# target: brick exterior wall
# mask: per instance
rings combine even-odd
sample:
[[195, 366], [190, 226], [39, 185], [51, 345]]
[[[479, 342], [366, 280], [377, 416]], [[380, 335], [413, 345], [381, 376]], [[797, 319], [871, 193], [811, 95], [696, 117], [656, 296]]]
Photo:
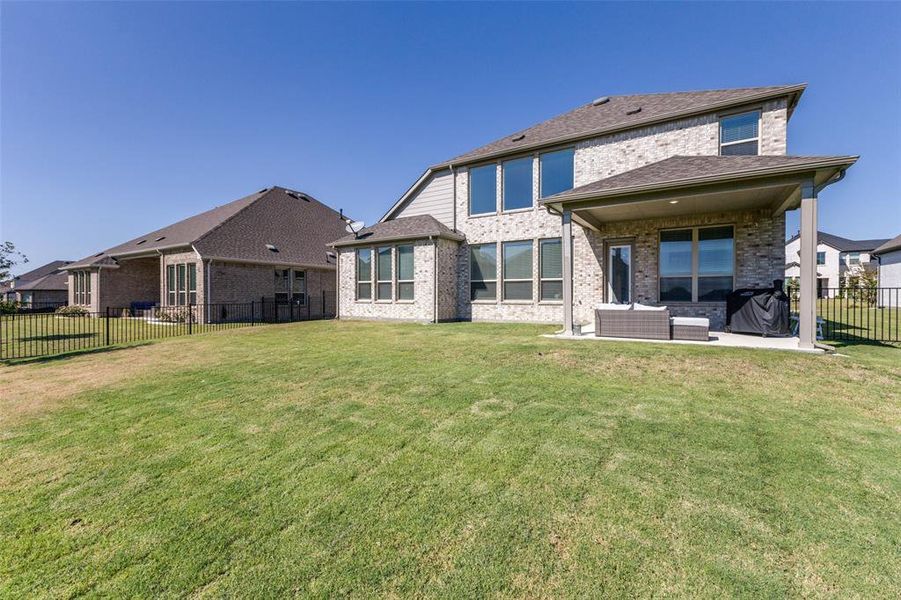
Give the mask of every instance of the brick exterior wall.
[[160, 257], [158, 278], [159, 288], [159, 304], [163, 306], [169, 305], [168, 297], [167, 268], [170, 265], [185, 264], [194, 264], [196, 271], [196, 304], [205, 303], [205, 271], [203, 263], [195, 251], [190, 250], [179, 252], [166, 252]]
[[[342, 248], [338, 250], [340, 279], [339, 294], [339, 317], [350, 319], [384, 319], [429, 322], [434, 320], [436, 311], [435, 298], [435, 284], [436, 266], [438, 275], [438, 320], [452, 320], [456, 318], [456, 267], [459, 244], [450, 240], [440, 239], [436, 241], [426, 239], [412, 242], [414, 246], [414, 301], [392, 301], [375, 300], [376, 287], [373, 279], [372, 292], [373, 300], [356, 300], [356, 248]], [[376, 270], [375, 251], [373, 247], [373, 278]]]
[[[210, 266], [209, 281], [210, 303], [217, 304], [260, 302], [263, 297], [270, 299], [275, 295], [275, 269], [293, 268], [283, 265], [268, 265], [214, 261]], [[306, 271], [307, 293], [311, 300], [310, 304], [311, 316], [320, 316], [322, 309], [322, 292], [333, 293], [336, 286], [334, 269], [311, 269], [297, 266], [292, 269]], [[205, 263], [203, 279], [207, 278]]]
[[[455, 173], [455, 208], [457, 230], [467, 237], [456, 253], [456, 318], [467, 320], [540, 322], [561, 323], [564, 316], [561, 302], [539, 302], [539, 239], [561, 237], [561, 217], [549, 213], [538, 205], [540, 171], [538, 153], [533, 153], [533, 207], [507, 213], [469, 216], [469, 168], [458, 168]], [[633, 271], [636, 301], [655, 303], [657, 298], [658, 230], [666, 228], [722, 223], [736, 224], [735, 287], [771, 285], [773, 279], [782, 277], [783, 267], [784, 216], [773, 217], [758, 211], [611, 223], [600, 234], [574, 225], [574, 317], [585, 323], [593, 323], [593, 307], [605, 298], [604, 261], [607, 241], [628, 238], [634, 241]], [[580, 186], [677, 155], [717, 155], [719, 151], [719, 115], [713, 113], [586, 140], [574, 145], [574, 186]], [[533, 240], [533, 300], [505, 302], [502, 298], [502, 281], [498, 281], [497, 300], [471, 302], [469, 288], [469, 244], [497, 243], [498, 270], [501, 277], [501, 241]], [[787, 101], [783, 98], [746, 109], [761, 108], [760, 153], [768, 155], [786, 154]], [[705, 316], [711, 319], [711, 328], [720, 329], [724, 326], [724, 303], [690, 303], [672, 307], [675, 315]], [[378, 310], [380, 318], [413, 318], [412, 311], [395, 309]], [[502, 203], [503, 192], [502, 161], [498, 159], [496, 180], [498, 204]], [[348, 254], [341, 268], [353, 273], [353, 254]], [[352, 282], [347, 291], [353, 293]]]
[[674, 316], [695, 316], [710, 318], [712, 330], [722, 330], [725, 325], [725, 302], [676, 303], [658, 302], [658, 281], [659, 231], [664, 229], [713, 225], [734, 225], [735, 258], [734, 288], [770, 287], [774, 279], [783, 279], [784, 263], [784, 241], [785, 215], [772, 216], [770, 211], [740, 211], [612, 223], [606, 224], [601, 233], [589, 231], [578, 237], [580, 246], [574, 253], [574, 318], [580, 323], [594, 323], [594, 306], [606, 299], [603, 272], [607, 245], [611, 242], [628, 242], [633, 245], [632, 266], [633, 288], [633, 301], [655, 305], [666, 304]]
[[120, 260], [118, 268], [103, 268], [99, 270], [99, 275], [92, 277], [92, 285], [96, 281], [96, 294], [92, 298], [98, 312], [104, 312], [107, 307], [114, 308], [129, 308], [132, 302], [159, 302], [159, 269], [160, 259], [155, 256], [151, 257], [124, 260]]

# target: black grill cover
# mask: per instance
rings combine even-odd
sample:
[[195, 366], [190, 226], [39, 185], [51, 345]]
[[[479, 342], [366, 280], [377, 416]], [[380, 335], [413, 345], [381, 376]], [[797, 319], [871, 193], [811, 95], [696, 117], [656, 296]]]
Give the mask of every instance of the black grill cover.
[[765, 289], [743, 289], [735, 290], [727, 296], [727, 304], [726, 331], [774, 336], [789, 336], [789, 298], [780, 288], [767, 288]]

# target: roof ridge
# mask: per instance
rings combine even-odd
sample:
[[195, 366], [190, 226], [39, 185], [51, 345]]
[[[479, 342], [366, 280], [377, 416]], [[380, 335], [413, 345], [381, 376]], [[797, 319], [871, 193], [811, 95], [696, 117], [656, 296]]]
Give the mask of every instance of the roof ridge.
[[669, 95], [692, 94], [703, 93], [708, 92], [713, 93], [717, 92], [738, 91], [767, 90], [777, 90], [783, 88], [792, 88], [802, 86], [807, 86], [805, 81], [800, 83], [786, 84], [767, 86], [733, 87], [705, 89], [685, 90], [670, 92], [658, 92], [642, 93], [626, 94], [608, 95], [612, 98], [625, 98], [643, 96], [658, 96]]

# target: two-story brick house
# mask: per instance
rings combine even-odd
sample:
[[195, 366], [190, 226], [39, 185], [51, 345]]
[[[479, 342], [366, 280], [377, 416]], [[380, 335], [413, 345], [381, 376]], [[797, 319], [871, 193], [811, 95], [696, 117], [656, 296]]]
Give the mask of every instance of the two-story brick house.
[[[635, 302], [668, 306], [674, 315], [708, 317], [714, 330], [724, 326], [726, 293], [741, 287], [770, 287], [784, 272], [785, 211], [801, 207], [806, 276], [812, 274], [815, 257], [806, 232], [816, 225], [816, 195], [822, 188], [840, 178], [857, 157], [787, 157], [787, 124], [806, 86], [788, 86], [605, 97], [427, 169], [376, 225], [337, 240], [339, 317], [426, 320], [470, 320], [555, 322], [571, 333], [574, 322], [590, 323], [599, 302]], [[813, 308], [803, 296], [802, 343], [812, 344]], [[802, 292], [814, 283], [810, 276], [802, 280]]]

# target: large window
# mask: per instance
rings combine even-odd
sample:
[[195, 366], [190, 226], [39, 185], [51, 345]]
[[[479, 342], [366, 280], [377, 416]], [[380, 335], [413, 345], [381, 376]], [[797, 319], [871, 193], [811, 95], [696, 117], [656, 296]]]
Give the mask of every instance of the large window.
[[276, 301], [288, 301], [290, 297], [290, 269], [275, 269], [274, 274], [275, 279], [274, 296]]
[[495, 164], [492, 164], [484, 166], [470, 169], [469, 210], [470, 215], [488, 214], [497, 212], [497, 191], [496, 187], [497, 169]]
[[292, 301], [301, 305], [306, 305], [306, 300], [307, 284], [305, 271], [299, 270], [294, 270], [292, 276], [291, 288], [292, 290]]
[[753, 111], [745, 113], [723, 117], [720, 121], [720, 155], [759, 155], [759, 131], [760, 111]]
[[533, 160], [531, 156], [504, 162], [502, 166], [503, 170], [503, 210], [508, 211], [533, 207], [532, 180]]
[[497, 247], [495, 243], [470, 246], [470, 280], [471, 300], [496, 300], [497, 275]]
[[732, 225], [700, 228], [662, 231], [660, 235], [659, 258], [659, 300], [669, 302], [691, 302], [724, 301], [734, 286], [734, 233]]
[[397, 300], [414, 300], [414, 245], [402, 245], [396, 247]]
[[544, 239], [539, 241], [540, 301], [555, 301], [562, 300], [562, 246], [560, 237], [552, 239]]
[[533, 300], [533, 275], [532, 266], [533, 244], [531, 240], [522, 241], [502, 242], [503, 262], [503, 300]]
[[377, 300], [393, 300], [392, 286], [392, 247], [379, 247], [377, 251]]
[[167, 265], [166, 273], [167, 305], [172, 306], [181, 305], [196, 304], [197, 299], [196, 292], [196, 263], [180, 263]]
[[368, 248], [364, 248], [356, 250], [356, 290], [357, 300], [371, 300], [372, 296], [372, 249]]
[[547, 197], [573, 188], [574, 176], [574, 149], [570, 148], [540, 155], [540, 177], [541, 197]]
[[78, 305], [91, 305], [91, 272], [87, 271], [76, 271], [73, 273], [74, 297], [74, 303]]

